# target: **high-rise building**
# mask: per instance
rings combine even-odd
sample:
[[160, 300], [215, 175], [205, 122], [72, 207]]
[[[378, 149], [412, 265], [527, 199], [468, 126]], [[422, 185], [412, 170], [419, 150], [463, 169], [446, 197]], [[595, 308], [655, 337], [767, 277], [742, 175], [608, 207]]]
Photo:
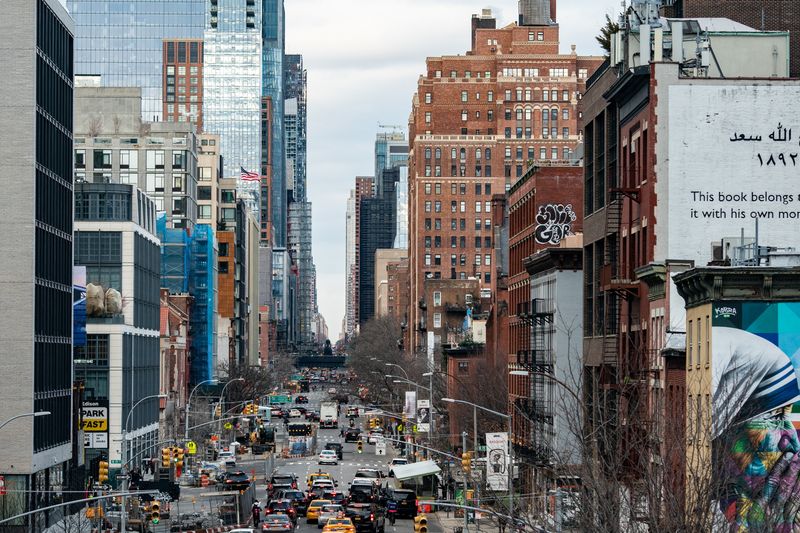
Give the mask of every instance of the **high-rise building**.
[[[288, 206], [286, 189], [284, 129], [284, 62], [285, 40], [285, 13], [283, 0], [263, 0], [258, 3], [263, 5], [263, 21], [261, 28], [263, 46], [262, 65], [262, 96], [271, 98], [272, 106], [270, 159], [272, 163], [271, 182], [271, 212], [276, 246], [285, 247], [287, 238], [287, 214]], [[264, 160], [263, 153], [267, 148], [262, 146], [262, 161]]]
[[202, 0], [165, 0], [157, 2], [150, 0], [66, 0], [67, 7], [75, 23], [75, 73], [85, 75], [100, 75], [103, 86], [114, 87], [141, 87], [143, 103], [141, 110], [143, 121], [157, 121], [162, 118], [163, 104], [163, 41], [179, 39], [202, 39], [206, 20], [206, 7], [208, 3]]
[[376, 187], [379, 192], [373, 196], [362, 198], [360, 207], [358, 255], [359, 261], [358, 281], [359, 324], [363, 324], [375, 317], [376, 272], [375, 268], [376, 260], [375, 254], [377, 250], [391, 248], [395, 240], [397, 221], [395, 188], [400, 179], [401, 172], [406, 170], [405, 165], [382, 170], [380, 174], [380, 185]]
[[297, 267], [297, 305], [296, 309], [298, 329], [297, 334], [297, 340], [302, 349], [309, 349], [315, 342], [314, 334], [315, 296], [316, 289], [315, 282], [315, 272], [312, 247], [312, 203], [304, 201], [289, 203], [288, 234], [288, 244]]
[[167, 214], [167, 225], [172, 228], [193, 229], [197, 218], [197, 139], [194, 126], [187, 122], [146, 122], [141, 119], [141, 90], [137, 88], [124, 88], [89, 86], [94, 79], [82, 78], [76, 80], [75, 103], [75, 180], [97, 183], [123, 183], [136, 185], [155, 201], [157, 210]]
[[376, 136], [374, 157], [375, 159], [375, 176], [378, 181], [376, 193], [380, 195], [382, 191], [379, 178], [382, 171], [397, 166], [408, 166], [408, 159], [409, 147], [404, 132], [393, 131], [388, 133], [378, 133]]
[[[532, 163], [540, 166], [574, 164], [581, 135], [578, 126], [578, 104], [587, 78], [601, 62], [602, 58], [582, 57], [575, 53], [559, 54], [559, 27], [554, 24], [527, 26], [513, 24], [497, 29], [472, 22], [475, 46], [465, 55], [428, 57], [426, 73], [420, 78], [409, 124], [410, 153], [409, 158], [409, 249], [411, 276], [411, 294], [410, 327], [413, 349], [424, 346], [428, 336], [416, 303], [422, 301], [425, 279], [453, 279], [480, 278], [482, 289], [494, 290], [496, 281], [491, 216], [491, 195], [507, 191]], [[478, 236], [482, 247], [476, 247]], [[490, 20], [490, 12], [482, 16]]]
[[163, 54], [162, 61], [163, 69], [162, 84], [163, 120], [171, 122], [190, 122], [196, 125], [198, 134], [203, 131], [203, 43], [201, 39], [184, 40], [167, 39], [163, 40]]
[[[0, 83], [0, 179], [4, 192], [0, 201], [0, 210], [3, 214], [3, 230], [0, 234], [0, 302], [5, 310], [0, 319], [0, 358], [4, 368], [0, 390], [0, 421], [20, 416], [0, 430], [0, 471], [9, 494], [0, 510], [2, 519], [55, 503], [56, 495], [48, 492], [68, 480], [66, 464], [73, 456], [73, 435], [79, 435], [73, 410], [72, 336], [73, 266], [73, 190], [72, 161], [73, 113], [73, 26], [69, 16], [57, 0], [11, 0], [2, 4], [6, 13], [0, 20], [0, 54], [5, 75]], [[5, 526], [26, 531], [34, 529], [31, 516]], [[48, 411], [49, 415], [33, 417], [31, 413]]]
[[[259, 172], [261, 157], [261, 125], [260, 121], [262, 70], [262, 23], [261, 2], [240, 0], [236, 2], [212, 2], [208, 8], [209, 12], [208, 24], [204, 31], [203, 114], [205, 132], [220, 134], [221, 150], [223, 157], [223, 178], [239, 176], [241, 167], [250, 172]], [[240, 184], [246, 188], [253, 186]]]
[[355, 180], [355, 185], [348, 200], [346, 227], [347, 238], [346, 247], [346, 304], [347, 334], [351, 335], [356, 332], [360, 323], [359, 314], [360, 265], [361, 219], [362, 199], [374, 196], [374, 177], [357, 176]]
[[284, 66], [284, 97], [286, 107], [284, 111], [285, 122], [284, 127], [286, 142], [285, 166], [287, 189], [291, 192], [290, 197], [295, 201], [303, 201], [307, 199], [307, 178], [306, 174], [307, 162], [307, 75], [303, 62], [303, 56], [298, 54], [285, 55]]
[[[134, 185], [111, 183], [77, 183], [75, 194], [75, 264], [86, 267], [87, 305], [86, 345], [75, 349], [75, 376], [84, 386], [84, 402], [96, 402], [98, 407], [105, 407], [108, 427], [105, 432], [87, 431], [89, 447], [86, 458], [90, 460], [102, 455], [107, 456], [112, 466], [118, 468], [125, 456], [121, 446], [127, 444], [127, 457], [134, 457], [151, 449], [159, 440], [159, 403], [156, 397], [145, 400], [131, 413], [133, 406], [141, 399], [158, 394], [160, 382], [160, 242], [156, 235], [156, 208], [152, 199]], [[114, 303], [113, 290], [125, 303]], [[127, 443], [121, 442], [123, 432], [128, 434]]]

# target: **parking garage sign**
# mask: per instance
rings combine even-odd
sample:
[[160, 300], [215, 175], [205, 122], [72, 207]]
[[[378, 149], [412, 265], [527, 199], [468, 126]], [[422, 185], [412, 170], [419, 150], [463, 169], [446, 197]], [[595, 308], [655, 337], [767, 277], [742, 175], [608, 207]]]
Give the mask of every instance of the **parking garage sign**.
[[100, 448], [108, 448], [108, 400], [87, 400], [82, 403], [81, 412], [82, 428], [84, 432], [84, 437], [85, 447], [97, 449]]

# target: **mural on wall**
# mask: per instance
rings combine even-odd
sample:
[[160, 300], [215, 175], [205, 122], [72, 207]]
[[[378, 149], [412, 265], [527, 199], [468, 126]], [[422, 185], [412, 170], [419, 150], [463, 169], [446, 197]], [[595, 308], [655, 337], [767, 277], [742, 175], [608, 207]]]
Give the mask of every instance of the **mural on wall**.
[[571, 204], [546, 204], [540, 206], [536, 216], [535, 239], [538, 244], [553, 245], [557, 245], [567, 236], [572, 234], [572, 223], [578, 218]]
[[730, 525], [730, 531], [793, 531], [800, 514], [800, 446], [798, 431], [800, 422], [800, 302], [728, 302], [713, 307], [712, 326], [712, 431], [715, 462], [713, 469], [714, 475], [721, 480], [719, 507]]

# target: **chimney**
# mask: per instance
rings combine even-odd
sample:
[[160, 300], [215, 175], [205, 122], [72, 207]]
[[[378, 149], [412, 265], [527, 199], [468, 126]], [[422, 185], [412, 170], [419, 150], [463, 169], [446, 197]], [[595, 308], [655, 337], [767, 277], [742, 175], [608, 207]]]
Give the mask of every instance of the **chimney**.
[[476, 41], [476, 33], [478, 29], [496, 29], [496, 19], [493, 17], [491, 9], [482, 9], [482, 12], [480, 16], [475, 14], [472, 15], [471, 26], [471, 49], [474, 53]]

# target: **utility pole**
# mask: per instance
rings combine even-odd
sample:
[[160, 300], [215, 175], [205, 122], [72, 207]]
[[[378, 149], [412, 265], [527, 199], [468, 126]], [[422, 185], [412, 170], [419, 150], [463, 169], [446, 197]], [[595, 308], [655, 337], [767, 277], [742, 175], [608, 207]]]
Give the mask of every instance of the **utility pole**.
[[[464, 498], [464, 502], [466, 506], [467, 500], [467, 481], [468, 477], [466, 472], [462, 468], [464, 488], [463, 490]], [[462, 453], [466, 453], [467, 437], [467, 433], [465, 430], [462, 434]], [[464, 532], [468, 532], [468, 513], [467, 509], [464, 509]]]

